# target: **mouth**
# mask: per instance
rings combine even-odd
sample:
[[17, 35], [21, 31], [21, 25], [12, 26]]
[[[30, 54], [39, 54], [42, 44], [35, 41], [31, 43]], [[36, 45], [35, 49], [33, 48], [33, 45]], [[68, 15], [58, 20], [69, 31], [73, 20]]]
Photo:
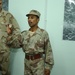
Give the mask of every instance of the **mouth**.
[[28, 22], [30, 26], [31, 24], [32, 26], [32, 22]]

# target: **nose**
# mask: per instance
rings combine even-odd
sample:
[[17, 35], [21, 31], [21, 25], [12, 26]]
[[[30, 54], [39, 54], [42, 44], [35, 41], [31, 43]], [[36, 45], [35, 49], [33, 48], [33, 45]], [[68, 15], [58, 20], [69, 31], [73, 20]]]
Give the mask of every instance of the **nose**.
[[31, 18], [28, 18], [28, 22], [31, 22]]

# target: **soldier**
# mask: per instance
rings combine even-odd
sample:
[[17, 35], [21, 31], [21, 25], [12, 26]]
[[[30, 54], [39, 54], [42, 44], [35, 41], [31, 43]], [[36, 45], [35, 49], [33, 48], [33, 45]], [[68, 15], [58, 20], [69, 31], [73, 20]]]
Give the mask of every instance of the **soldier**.
[[11, 29], [13, 28], [13, 30], [12, 34], [16, 35], [20, 32], [19, 27], [17, 22], [11, 13], [9, 13], [9, 12], [2, 9], [2, 0], [0, 0], [0, 71], [2, 75], [10, 75], [9, 68], [9, 61], [10, 49], [6, 44], [6, 39], [8, 35], [7, 32], [7, 27], [5, 26], [9, 25], [9, 27], [13, 27]]
[[[24, 75], [50, 75], [52, 68], [54, 64], [53, 54], [49, 38], [48, 34], [45, 30], [40, 28], [38, 25], [38, 23], [40, 19], [40, 13], [36, 10], [32, 10], [28, 13], [30, 14], [25, 15], [28, 17], [28, 23], [30, 27], [30, 29], [26, 31], [23, 31], [21, 34], [21, 36], [17, 35], [19, 36], [15, 38], [17, 40], [12, 40], [12, 36], [11, 38], [8, 38], [7, 44], [12, 47], [17, 47], [15, 48], [20, 47], [22, 47], [24, 52], [25, 52], [25, 66]], [[7, 31], [8, 34], [11, 34], [12, 30], [7, 27], [8, 28]]]

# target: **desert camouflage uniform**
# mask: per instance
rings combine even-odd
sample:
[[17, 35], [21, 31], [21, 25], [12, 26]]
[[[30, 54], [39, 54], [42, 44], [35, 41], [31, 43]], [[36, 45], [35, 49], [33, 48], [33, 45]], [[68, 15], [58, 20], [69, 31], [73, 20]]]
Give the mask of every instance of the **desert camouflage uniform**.
[[[35, 33], [34, 32], [32, 36], [30, 33], [30, 31], [23, 31], [21, 35], [23, 37], [21, 38], [18, 36], [19, 37], [18, 40], [12, 41], [14, 43], [10, 44], [14, 47], [18, 47], [22, 46], [24, 53], [25, 51], [25, 57], [26, 55], [30, 55], [34, 56], [36, 54], [40, 54], [41, 56], [41, 58], [33, 60], [29, 59], [29, 60], [25, 58], [25, 68], [24, 75], [44, 75], [44, 69], [47, 68], [45, 69], [50, 69], [51, 70], [54, 64], [53, 55], [52, 49], [50, 43], [48, 34], [45, 30], [38, 28]], [[11, 42], [10, 40], [9, 42]]]
[[0, 70], [2, 74], [3, 75], [10, 75], [9, 68], [9, 61], [10, 49], [6, 44], [6, 39], [8, 35], [7, 33], [6, 26], [6, 25], [11, 24], [13, 28], [13, 35], [18, 34], [19, 30], [19, 26], [18, 26], [17, 22], [13, 16], [14, 15], [11, 15], [8, 11], [2, 10], [0, 13]]

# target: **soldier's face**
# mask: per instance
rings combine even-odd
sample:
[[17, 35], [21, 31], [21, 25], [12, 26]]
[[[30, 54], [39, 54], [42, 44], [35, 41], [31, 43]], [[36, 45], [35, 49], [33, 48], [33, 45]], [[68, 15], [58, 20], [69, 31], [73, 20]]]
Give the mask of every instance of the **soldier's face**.
[[0, 9], [2, 9], [2, 0], [0, 0]]
[[34, 15], [29, 15], [28, 18], [28, 23], [30, 27], [36, 26], [38, 24], [39, 18], [38, 18]]

